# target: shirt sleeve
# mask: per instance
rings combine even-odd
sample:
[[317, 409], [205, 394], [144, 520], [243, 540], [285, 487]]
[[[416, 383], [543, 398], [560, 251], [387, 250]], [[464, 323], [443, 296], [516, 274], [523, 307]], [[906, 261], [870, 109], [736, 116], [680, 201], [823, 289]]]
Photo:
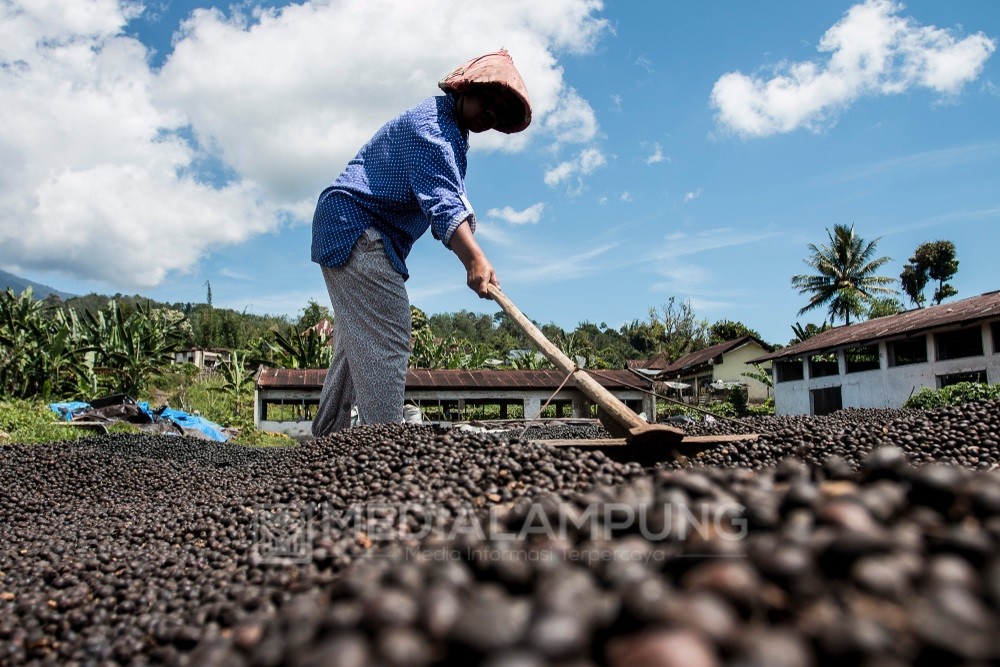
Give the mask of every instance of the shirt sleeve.
[[452, 236], [463, 221], [468, 220], [471, 228], [475, 231], [475, 216], [474, 211], [465, 193], [464, 181], [456, 160], [456, 147], [438, 132], [431, 128], [417, 126], [413, 143], [413, 158], [410, 164], [410, 186], [422, 210], [429, 221], [433, 237], [443, 242], [448, 247]]

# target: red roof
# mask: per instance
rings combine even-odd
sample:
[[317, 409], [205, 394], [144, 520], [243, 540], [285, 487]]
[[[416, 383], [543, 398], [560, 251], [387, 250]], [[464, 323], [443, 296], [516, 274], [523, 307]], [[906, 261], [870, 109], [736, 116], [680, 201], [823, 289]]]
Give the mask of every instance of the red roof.
[[[452, 388], [473, 389], [527, 389], [556, 390], [566, 378], [566, 374], [556, 370], [507, 370], [485, 369], [478, 370], [450, 369], [431, 370], [427, 369], [408, 369], [405, 389], [411, 390]], [[262, 388], [281, 388], [320, 389], [326, 374], [327, 369], [302, 369], [260, 368], [256, 380], [256, 386]], [[597, 370], [590, 374], [600, 384], [609, 389], [643, 388], [644, 382], [628, 370]], [[572, 386], [572, 379], [565, 384]]]
[[847, 326], [836, 327], [818, 334], [804, 341], [781, 349], [753, 360], [759, 362], [774, 359], [789, 358], [818, 353], [849, 345], [856, 346], [873, 343], [879, 340], [910, 335], [938, 328], [967, 325], [1000, 317], [1000, 290], [961, 300], [878, 318]]

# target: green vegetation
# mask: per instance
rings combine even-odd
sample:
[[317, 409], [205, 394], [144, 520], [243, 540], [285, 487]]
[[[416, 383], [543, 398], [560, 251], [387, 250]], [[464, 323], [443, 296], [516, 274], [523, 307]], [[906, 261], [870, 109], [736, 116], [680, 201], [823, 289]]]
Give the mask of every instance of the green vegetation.
[[[119, 392], [156, 407], [167, 405], [237, 430], [237, 441], [252, 444], [282, 444], [288, 441], [253, 429], [251, 401], [253, 372], [261, 365], [296, 368], [328, 366], [332, 352], [328, 327], [316, 326], [333, 317], [327, 308], [311, 301], [296, 321], [212, 307], [210, 284], [206, 284], [206, 304], [161, 303], [134, 296], [105, 297], [94, 294], [62, 300], [56, 293], [36, 301], [29, 289], [17, 296], [10, 290], [0, 295], [0, 392], [9, 440], [29, 442], [84, 437], [88, 432], [58, 424], [47, 403], [72, 400], [88, 401]], [[713, 325], [695, 316], [690, 303], [671, 298], [663, 307], [650, 309], [648, 320], [635, 320], [615, 330], [604, 323], [583, 322], [570, 332], [550, 323], [538, 327], [571, 358], [592, 369], [624, 368], [626, 360], [657, 357], [667, 362], [716, 342], [756, 333], [741, 323], [724, 320]], [[430, 316], [413, 307], [413, 351], [410, 365], [426, 368], [550, 368], [549, 362], [535, 350], [521, 329], [502, 312], [486, 316], [466, 311]], [[175, 360], [176, 352], [191, 349], [226, 350], [230, 359], [209, 372]], [[734, 414], [750, 407], [721, 402], [711, 407], [721, 414]], [[486, 419], [500, 417], [485, 409], [475, 416]], [[519, 418], [519, 408], [510, 407], [508, 418]], [[556, 417], [554, 405], [543, 416]]]
[[[36, 443], [74, 440], [92, 436], [94, 432], [85, 428], [68, 426], [58, 421], [58, 416], [46, 405], [24, 399], [16, 399], [8, 401], [0, 401], [0, 446], [11, 443]], [[109, 432], [116, 433], [138, 432], [137, 426], [122, 422], [109, 425]]]
[[957, 273], [959, 262], [956, 258], [956, 248], [952, 242], [941, 240], [919, 244], [900, 276], [900, 282], [904, 292], [917, 307], [923, 307], [926, 300], [924, 290], [931, 279], [938, 282], [932, 296], [933, 304], [939, 304], [945, 299], [957, 294], [957, 290], [947, 282]]
[[792, 276], [792, 286], [802, 294], [810, 295], [810, 302], [798, 312], [801, 314], [825, 305], [831, 320], [842, 318], [846, 324], [850, 324], [851, 316], [862, 317], [866, 313], [865, 305], [871, 305], [878, 297], [895, 295], [896, 291], [886, 285], [895, 282], [892, 278], [876, 275], [877, 271], [892, 259], [888, 257], [874, 257], [879, 239], [867, 243], [855, 233], [853, 226], [835, 225], [832, 231], [827, 230], [828, 243], [819, 245], [809, 244], [810, 257], [803, 261], [817, 273]]
[[936, 390], [925, 387], [913, 395], [904, 403], [903, 408], [928, 409], [958, 405], [975, 401], [986, 401], [1000, 399], [1000, 384], [988, 384], [973, 382], [961, 382]]

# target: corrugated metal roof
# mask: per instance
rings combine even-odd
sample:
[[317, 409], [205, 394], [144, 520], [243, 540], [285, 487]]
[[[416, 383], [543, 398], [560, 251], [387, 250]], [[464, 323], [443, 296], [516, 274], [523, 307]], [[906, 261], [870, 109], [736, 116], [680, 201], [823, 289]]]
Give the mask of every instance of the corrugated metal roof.
[[661, 371], [661, 375], [671, 375], [691, 370], [703, 366], [707, 366], [709, 362], [722, 354], [732, 351], [750, 343], [755, 342], [764, 349], [768, 347], [751, 335], [747, 335], [740, 338], [718, 344], [687, 354], [667, 366]]
[[671, 376], [683, 371], [689, 371], [702, 365], [707, 365], [707, 362], [721, 354], [735, 350], [753, 341], [767, 351], [771, 347], [751, 335], [747, 335], [737, 339], [717, 344], [688, 354], [672, 362], [668, 362], [663, 354], [654, 357], [644, 361], [640, 360], [631, 360], [627, 361], [627, 367], [634, 370], [643, 369], [660, 371], [661, 376]]
[[785, 358], [791, 358], [828, 351], [850, 345], [860, 345], [872, 343], [885, 339], [917, 334], [928, 330], [950, 326], [966, 325], [1000, 317], [1000, 290], [965, 299], [874, 319], [851, 325], [832, 328], [806, 340], [757, 358], [754, 362]]
[[[531, 389], [556, 390], [566, 378], [565, 372], [555, 370], [503, 370], [487, 369], [473, 370], [451, 369], [432, 370], [424, 369], [408, 369], [405, 389], [412, 390], [427, 390], [448, 388], [465, 389]], [[304, 389], [320, 389], [326, 375], [327, 369], [302, 369], [260, 368], [255, 382], [259, 388]], [[620, 389], [634, 387], [648, 386], [632, 372], [625, 370], [598, 370], [591, 374], [596, 381], [608, 389]]]

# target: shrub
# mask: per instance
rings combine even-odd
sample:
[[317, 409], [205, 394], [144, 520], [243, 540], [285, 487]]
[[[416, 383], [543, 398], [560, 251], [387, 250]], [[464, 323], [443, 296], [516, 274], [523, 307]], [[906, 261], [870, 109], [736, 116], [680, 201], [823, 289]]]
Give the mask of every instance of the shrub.
[[937, 390], [925, 387], [913, 395], [903, 404], [903, 408], [930, 409], [964, 404], [968, 402], [1000, 399], [1000, 384], [991, 385], [973, 382], [962, 382]]
[[[96, 435], [93, 431], [84, 428], [68, 426], [60, 422], [59, 417], [45, 404], [34, 403], [27, 400], [13, 400], [11, 401], [0, 401], [0, 431], [7, 435], [0, 440], [0, 446], [6, 442], [29, 443], [40, 443], [74, 440]], [[139, 432], [135, 425], [124, 423], [109, 425], [109, 432]]]
[[745, 387], [739, 386], [733, 386], [728, 393], [727, 402], [732, 406], [733, 412], [737, 415], [744, 415], [747, 410], [747, 392]]
[[747, 408], [747, 414], [751, 416], [758, 416], [775, 415], [775, 406], [773, 398], [769, 398], [761, 404], [750, 404]]

